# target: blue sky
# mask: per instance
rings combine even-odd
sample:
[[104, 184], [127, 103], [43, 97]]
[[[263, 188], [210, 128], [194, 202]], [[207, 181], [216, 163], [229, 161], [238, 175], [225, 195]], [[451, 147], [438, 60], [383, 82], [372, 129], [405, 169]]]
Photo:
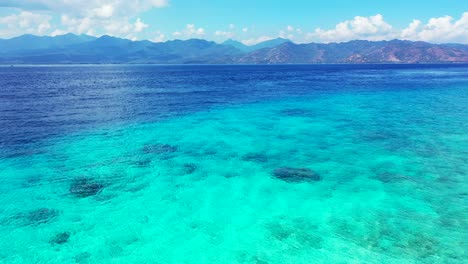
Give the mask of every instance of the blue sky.
[[468, 43], [468, 0], [317, 0], [292, 0], [286, 1], [268, 0], [135, 0], [3, 0], [0, 3], [0, 38], [8, 38], [27, 33], [41, 35], [54, 35], [67, 33], [86, 34], [98, 36], [105, 34], [137, 40], [144, 39], [155, 41], [164, 41], [174, 39], [203, 38], [220, 42], [230, 38], [249, 44], [254, 44], [260, 41], [280, 37], [289, 38], [298, 43], [309, 42], [338, 42], [359, 39], [379, 40], [396, 38], [434, 42], [453, 42]]

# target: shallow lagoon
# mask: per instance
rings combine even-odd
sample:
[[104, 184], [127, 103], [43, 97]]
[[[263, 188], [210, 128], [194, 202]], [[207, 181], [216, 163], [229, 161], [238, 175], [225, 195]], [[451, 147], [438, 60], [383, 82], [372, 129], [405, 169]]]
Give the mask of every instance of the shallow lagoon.
[[[15, 123], [19, 129], [3, 128], [0, 188], [0, 261], [6, 263], [463, 263], [466, 258], [467, 225], [468, 119], [468, 78], [465, 68], [379, 66], [377, 70], [358, 66], [242, 66], [233, 67], [217, 66], [168, 68], [153, 66], [95, 67], [99, 70], [54, 67], [48, 68], [1, 69], [4, 83], [13, 74], [24, 76], [47, 70], [53, 81], [56, 75], [66, 76], [83, 104], [64, 104], [63, 109], [83, 123], [61, 116], [56, 108], [45, 111], [57, 102], [40, 96], [35, 104], [23, 98], [3, 97], [2, 105], [10, 104], [16, 111], [42, 110], [56, 133], [49, 134], [43, 123], [21, 125], [18, 120], [37, 120], [33, 113], [14, 119], [4, 106], [2, 123]], [[277, 168], [308, 168], [320, 176], [320, 180], [286, 180], [274, 175]], [[114, 79], [135, 78], [142, 82], [172, 71], [166, 82], [186, 91], [177, 93], [170, 86], [134, 83], [133, 91]], [[87, 97], [80, 93], [80, 81], [85, 88], [101, 82], [103, 77], [116, 84], [82, 92], [93, 92]], [[21, 79], [17, 85], [10, 83], [4, 94], [22, 88]], [[70, 100], [65, 88], [52, 99]], [[45, 88], [60, 89], [44, 81]], [[72, 124], [60, 124], [59, 120], [73, 120]], [[89, 104], [87, 100], [97, 100], [101, 104]], [[122, 95], [136, 95], [133, 101]], [[234, 87], [230, 94], [225, 88]]]

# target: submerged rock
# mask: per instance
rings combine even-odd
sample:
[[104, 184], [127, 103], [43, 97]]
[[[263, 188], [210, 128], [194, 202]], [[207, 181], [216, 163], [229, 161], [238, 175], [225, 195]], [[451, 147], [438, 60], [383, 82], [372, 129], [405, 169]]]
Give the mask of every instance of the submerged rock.
[[202, 155], [208, 156], [212, 156], [217, 154], [218, 152], [216, 150], [210, 149], [206, 149], [208, 150], [204, 150], [202, 153]]
[[35, 187], [41, 185], [41, 176], [37, 175], [32, 175], [34, 176], [27, 177], [22, 185], [24, 187]]
[[138, 160], [134, 162], [133, 161], [133, 165], [140, 168], [148, 167], [151, 163], [151, 159], [140, 159], [142, 160]]
[[102, 184], [94, 182], [95, 181], [85, 178], [78, 178], [80, 179], [75, 179], [71, 184], [69, 189], [70, 193], [78, 197], [82, 198], [92, 196], [98, 194], [104, 187]]
[[257, 162], [260, 163], [264, 163], [268, 162], [268, 156], [262, 153], [248, 153], [243, 156], [242, 155], [242, 160], [247, 161]]
[[87, 263], [89, 259], [91, 256], [92, 255], [88, 252], [83, 252], [79, 254], [77, 254], [74, 258], [76, 263]]
[[151, 154], [157, 154], [170, 153], [178, 151], [178, 147], [167, 144], [148, 144], [144, 146], [142, 150], [144, 153]]
[[274, 170], [273, 175], [277, 178], [287, 182], [298, 182], [315, 181], [319, 181], [322, 179], [320, 175], [312, 170], [308, 168], [299, 168], [281, 167], [283, 168], [278, 168]]
[[68, 242], [69, 238], [70, 238], [71, 234], [70, 232], [61, 232], [63, 233], [59, 233], [52, 238], [49, 242], [52, 244], [63, 244], [67, 242]]
[[34, 226], [51, 222], [56, 219], [59, 215], [59, 211], [54, 209], [45, 208], [36, 209], [28, 212], [23, 212], [12, 215], [1, 219], [0, 221], [0, 225], [11, 224], [19, 226], [26, 226], [30, 225]]
[[188, 163], [183, 165], [183, 172], [186, 174], [191, 174], [197, 170], [198, 166], [196, 164], [190, 163]]
[[39, 224], [46, 223], [58, 217], [59, 213], [58, 211], [54, 209], [44, 208], [39, 208], [41, 209], [34, 210], [26, 214], [26, 218], [28, 222], [28, 224]]
[[413, 178], [404, 175], [387, 172], [382, 172], [384, 173], [379, 173], [374, 176], [373, 178], [384, 183], [395, 183], [405, 181], [411, 181], [412, 179]]

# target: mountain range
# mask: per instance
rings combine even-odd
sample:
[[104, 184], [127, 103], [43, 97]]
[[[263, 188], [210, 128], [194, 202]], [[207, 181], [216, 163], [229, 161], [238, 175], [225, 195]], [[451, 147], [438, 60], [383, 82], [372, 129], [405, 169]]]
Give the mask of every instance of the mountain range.
[[0, 39], [0, 64], [82, 64], [86, 63], [179, 64], [284, 64], [301, 63], [305, 64], [328, 63], [468, 63], [468, 45], [462, 44], [435, 44], [402, 40], [380, 41], [372, 41], [358, 40], [340, 43], [320, 43], [296, 44], [286, 39], [278, 38], [250, 46], [234, 40], [228, 40], [222, 43], [217, 43], [201, 39], [175, 40], [157, 43], [145, 40], [137, 41], [108, 36], [96, 37], [85, 35], [67, 34], [53, 37], [43, 36], [25, 35], [9, 39]]

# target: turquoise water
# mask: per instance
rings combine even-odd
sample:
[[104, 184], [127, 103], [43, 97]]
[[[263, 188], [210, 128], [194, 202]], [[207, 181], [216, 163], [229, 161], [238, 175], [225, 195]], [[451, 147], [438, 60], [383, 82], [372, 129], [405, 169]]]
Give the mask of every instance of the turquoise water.
[[[468, 234], [467, 190], [468, 156], [468, 85], [458, 85], [449, 87], [332, 93], [292, 96], [228, 105], [221, 105], [156, 121], [111, 124], [43, 139], [38, 152], [6, 158], [0, 160], [0, 237], [0, 263], [11, 263], [466, 263]], [[317, 181], [302, 180], [288, 181], [275, 176], [274, 170], [282, 167], [311, 169], [322, 178]], [[86, 178], [85, 190], [72, 185]]]

